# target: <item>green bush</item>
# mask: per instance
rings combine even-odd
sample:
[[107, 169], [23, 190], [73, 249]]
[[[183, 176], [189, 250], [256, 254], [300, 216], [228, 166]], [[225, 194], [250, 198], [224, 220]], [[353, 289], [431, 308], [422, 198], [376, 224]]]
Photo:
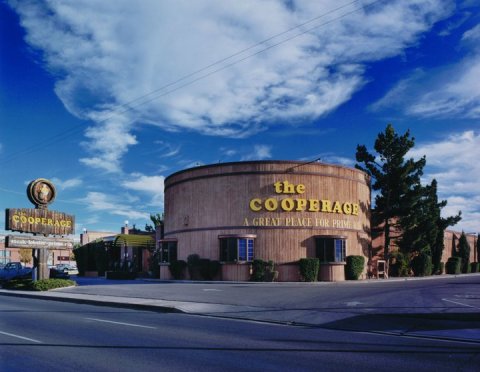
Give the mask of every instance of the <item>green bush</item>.
[[345, 278], [348, 280], [358, 280], [358, 279], [360, 275], [363, 271], [365, 263], [365, 258], [362, 256], [351, 255], [346, 257], [345, 274]]
[[176, 260], [171, 262], [169, 266], [169, 270], [174, 280], [181, 280], [185, 278], [185, 270], [187, 266], [187, 262], [183, 260]]
[[468, 261], [465, 263], [462, 259], [463, 264], [462, 265], [462, 273], [469, 274], [467, 273], [471, 273], [471, 267], [472, 267]]
[[461, 269], [462, 261], [461, 257], [450, 257], [447, 262], [445, 267], [446, 269], [446, 273], [449, 274], [459, 274], [461, 273]]
[[433, 268], [432, 259], [430, 255], [424, 252], [422, 252], [413, 258], [413, 259], [411, 263], [412, 268], [415, 276], [418, 277], [430, 276]]
[[216, 278], [220, 272], [221, 270], [221, 265], [219, 261], [217, 260], [210, 260], [209, 264], [208, 279], [208, 280], [212, 280]]
[[77, 284], [74, 281], [65, 279], [46, 279], [35, 281], [35, 282], [30, 279], [21, 279], [17, 280], [11, 280], [3, 284], [3, 289], [18, 290], [43, 291], [47, 291], [52, 289], [59, 288], [74, 286]]
[[200, 266], [200, 256], [197, 254], [192, 254], [188, 256], [187, 260], [187, 264], [189, 275], [191, 280], [199, 280], [201, 279]]
[[269, 262], [259, 259], [257, 259], [252, 262], [252, 274], [250, 278], [251, 281], [262, 282], [271, 282], [275, 281], [278, 277], [278, 271], [274, 271], [275, 265], [272, 260], [268, 261]]
[[209, 259], [202, 258], [198, 260], [199, 271], [200, 275], [203, 280], [212, 280], [218, 275], [221, 266], [219, 261], [213, 261]]
[[300, 274], [303, 280], [304, 281], [308, 282], [312, 282], [317, 281], [320, 264], [320, 262], [318, 258], [303, 258], [299, 260], [299, 268]]
[[475, 273], [480, 272], [480, 263], [478, 262], [473, 262], [470, 264], [471, 268], [471, 273]]
[[409, 272], [410, 270], [408, 256], [399, 251], [392, 253], [389, 266], [389, 271], [388, 275], [391, 277], [405, 277], [409, 276]]
[[267, 262], [260, 259], [254, 259], [252, 263], [252, 273], [250, 279], [252, 281], [259, 282], [263, 282], [265, 279], [265, 275]]
[[442, 275], [444, 272], [445, 268], [445, 264], [444, 262], [440, 262], [439, 266], [439, 270], [433, 274], [437, 275]]

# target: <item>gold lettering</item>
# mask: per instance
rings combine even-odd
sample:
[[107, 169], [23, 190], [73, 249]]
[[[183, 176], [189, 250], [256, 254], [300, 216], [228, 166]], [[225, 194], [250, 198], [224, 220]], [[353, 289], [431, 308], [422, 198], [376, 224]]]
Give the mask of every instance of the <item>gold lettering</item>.
[[332, 213], [342, 213], [341, 206], [341, 204], [337, 201], [335, 201], [334, 204], [332, 211]]
[[265, 204], [264, 205], [266, 210], [271, 211], [275, 211], [278, 207], [278, 202], [276, 199], [272, 198], [269, 198], [265, 200]]
[[294, 203], [293, 199], [287, 198], [282, 200], [281, 201], [281, 206], [282, 210], [287, 211], [292, 211], [294, 207]]
[[346, 215], [350, 215], [352, 212], [352, 204], [347, 202], [343, 204], [343, 213], [348, 214]]
[[320, 201], [316, 199], [310, 199], [308, 200], [309, 204], [309, 208], [308, 210], [312, 212], [319, 212], [320, 210]]
[[307, 204], [307, 200], [305, 199], [297, 199], [296, 202], [297, 202], [297, 206], [296, 211], [301, 211], [305, 210]]
[[262, 209], [261, 204], [261, 199], [255, 198], [250, 201], [250, 208], [251, 210], [256, 212], [261, 210]]
[[356, 215], [357, 216], [359, 212], [359, 205], [355, 203], [352, 204], [353, 209], [352, 211], [352, 215]]
[[322, 204], [322, 208], [321, 210], [322, 212], [326, 212], [330, 213], [332, 212], [331, 208], [331, 204], [330, 200], [321, 200]]

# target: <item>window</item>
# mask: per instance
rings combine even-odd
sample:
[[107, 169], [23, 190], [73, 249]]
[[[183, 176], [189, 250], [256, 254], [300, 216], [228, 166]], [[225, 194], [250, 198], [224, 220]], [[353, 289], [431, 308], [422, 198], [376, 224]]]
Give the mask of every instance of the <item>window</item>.
[[316, 255], [320, 260], [320, 262], [344, 262], [346, 255], [346, 239], [343, 237], [337, 237], [326, 236], [322, 237], [316, 237]]
[[224, 262], [253, 261], [254, 247], [254, 239], [247, 237], [219, 237], [220, 241], [220, 261]]
[[160, 262], [165, 263], [170, 263], [177, 260], [177, 242], [176, 240], [174, 241], [161, 241], [160, 244]]

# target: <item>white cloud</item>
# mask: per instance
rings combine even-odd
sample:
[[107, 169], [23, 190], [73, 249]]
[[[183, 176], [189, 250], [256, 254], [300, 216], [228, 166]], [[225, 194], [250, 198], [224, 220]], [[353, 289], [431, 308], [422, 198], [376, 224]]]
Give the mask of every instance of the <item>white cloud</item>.
[[262, 160], [269, 159], [272, 157], [271, 152], [271, 146], [265, 145], [254, 145], [253, 151], [250, 153], [246, 155], [241, 158], [242, 161], [247, 160]]
[[145, 220], [149, 220], [149, 214], [144, 212], [138, 211], [130, 207], [125, 200], [103, 193], [99, 192], [89, 192], [86, 197], [82, 201], [86, 206], [89, 211], [98, 212], [105, 212], [114, 215], [125, 217], [134, 220], [138, 219]]
[[65, 180], [63, 180], [56, 178], [52, 178], [52, 182], [54, 183], [55, 187], [61, 190], [65, 190], [71, 188], [75, 188], [82, 185], [83, 181], [79, 178], [73, 178]]
[[408, 154], [417, 159], [426, 154], [427, 165], [425, 169], [425, 181], [430, 182], [434, 177], [438, 182], [438, 192], [440, 199], [448, 200], [448, 204], [444, 211], [444, 216], [453, 215], [462, 210], [462, 220], [454, 229], [462, 229], [466, 231], [480, 231], [480, 178], [476, 176], [480, 173], [480, 134], [472, 131], [465, 132], [451, 135], [447, 138], [437, 142], [419, 144]]
[[408, 115], [427, 118], [459, 118], [476, 119], [480, 118], [480, 85], [478, 81], [480, 74], [480, 24], [465, 32], [462, 38], [462, 45], [470, 53], [458, 63], [448, 66], [431, 70], [416, 70], [408, 77], [399, 82], [382, 98], [370, 106], [371, 110], [376, 111], [391, 108], [400, 109]]
[[164, 176], [147, 176], [139, 173], [135, 173], [130, 175], [129, 180], [122, 181], [122, 186], [127, 189], [132, 190], [139, 191], [148, 194], [151, 198], [150, 205], [158, 207], [163, 209], [164, 191]]
[[[28, 44], [42, 51], [47, 66], [57, 78], [55, 90], [67, 109], [78, 116], [95, 121], [86, 133], [90, 155], [81, 160], [84, 164], [110, 172], [120, 172], [121, 158], [137, 141], [133, 133], [137, 124], [146, 123], [170, 130], [192, 130], [213, 135], [242, 137], [279, 123], [312, 120], [327, 114], [345, 102], [366, 83], [365, 72], [367, 63], [401, 54], [405, 48], [414, 45], [422, 33], [430, 29], [433, 23], [448, 16], [453, 11], [453, 2], [446, 0], [426, 0], [377, 2], [372, 8], [363, 2], [345, 7], [298, 29], [285, 33], [288, 29], [339, 7], [338, 1], [280, 0], [226, 2], [213, 0], [199, 1], [94, 1], [90, 0], [37, 2], [10, 0], [20, 16]], [[282, 35], [239, 54], [237, 53], [277, 34]], [[236, 56], [207, 68], [202, 68], [231, 55]], [[313, 29], [299, 37], [291, 38], [309, 28]], [[109, 110], [120, 106], [113, 115]]]

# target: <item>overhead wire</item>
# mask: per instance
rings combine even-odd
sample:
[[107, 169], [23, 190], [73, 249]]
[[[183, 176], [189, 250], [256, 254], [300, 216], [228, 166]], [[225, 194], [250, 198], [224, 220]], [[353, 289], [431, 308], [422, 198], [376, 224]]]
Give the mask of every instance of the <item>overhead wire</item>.
[[[165, 96], [193, 84], [210, 76], [231, 67], [260, 54], [308, 33], [314, 30], [344, 18], [360, 10], [365, 9], [385, 0], [375, 0], [372, 2], [355, 8], [336, 17], [324, 22], [308, 28], [302, 31], [263, 48], [206, 73], [202, 74], [201, 73], [241, 55], [251, 50], [289, 33], [312, 23], [331, 14], [360, 2], [360, 0], [355, 0], [324, 13], [287, 30], [269, 37], [237, 52], [181, 77], [150, 92], [125, 103], [117, 105], [113, 108], [109, 110], [110, 116], [101, 120], [96, 122], [97, 125], [107, 121], [115, 115], [122, 114], [131, 111], [140, 106]], [[59, 141], [68, 137], [85, 129], [85, 125], [82, 123], [61, 132], [52, 136], [39, 141], [32, 145], [15, 152], [11, 153], [3, 159], [0, 159], [0, 164], [10, 162], [22, 155], [33, 153], [39, 150], [59, 142]], [[84, 109], [76, 116], [80, 117], [89, 111], [89, 109]], [[201, 75], [178, 86], [178, 84], [199, 74]]]

